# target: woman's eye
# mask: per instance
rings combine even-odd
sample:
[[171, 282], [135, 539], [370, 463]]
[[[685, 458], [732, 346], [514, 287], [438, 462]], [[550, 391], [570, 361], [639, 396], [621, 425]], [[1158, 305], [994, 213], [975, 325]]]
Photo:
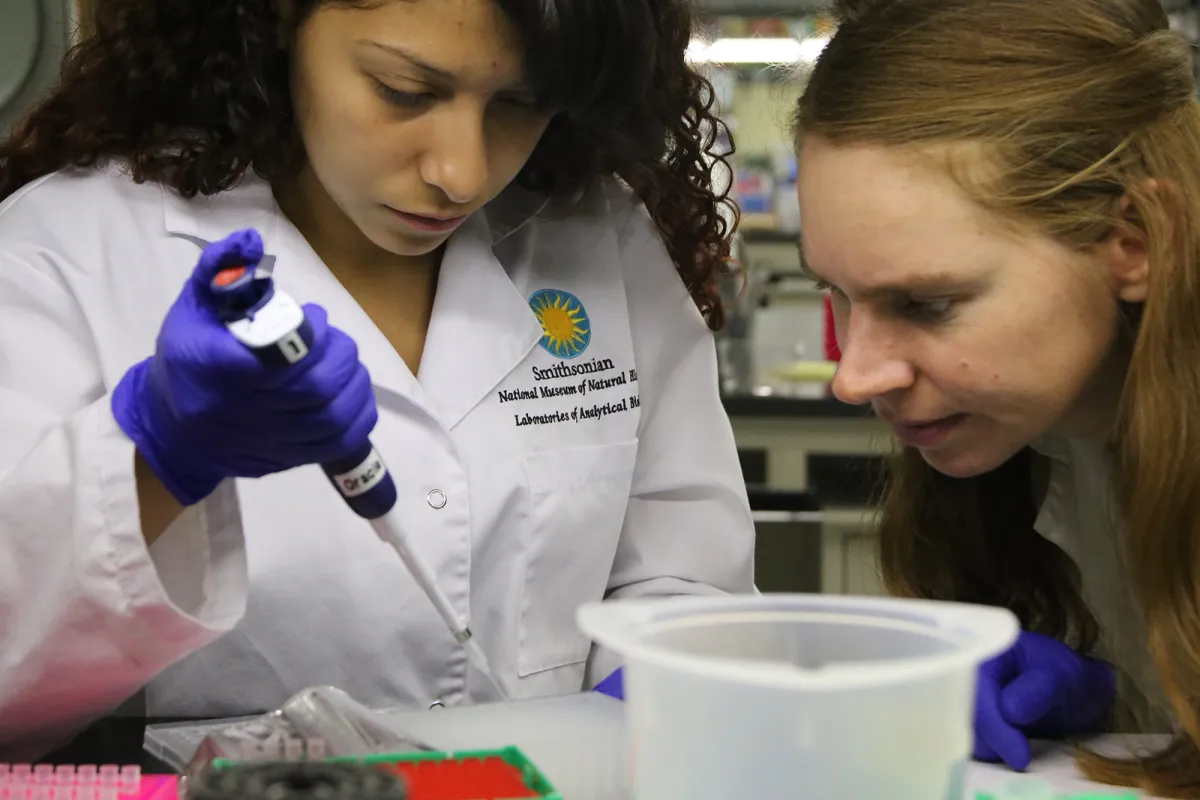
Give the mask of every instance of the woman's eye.
[[932, 323], [943, 322], [950, 318], [955, 306], [955, 301], [950, 299], [928, 300], [914, 300], [910, 299], [901, 307], [901, 312], [909, 318], [919, 322]]
[[430, 104], [435, 98], [433, 94], [428, 92], [416, 93], [401, 91], [388, 86], [380, 81], [376, 81], [377, 90], [385, 101], [395, 106], [408, 109], [417, 108]]

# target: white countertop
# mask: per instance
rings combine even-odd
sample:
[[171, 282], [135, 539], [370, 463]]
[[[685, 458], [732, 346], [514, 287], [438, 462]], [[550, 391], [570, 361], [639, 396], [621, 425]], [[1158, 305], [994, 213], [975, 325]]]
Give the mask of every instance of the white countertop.
[[[468, 750], [518, 745], [569, 800], [613, 800], [627, 796], [627, 761], [624, 704], [594, 693], [507, 703], [447, 708], [433, 711], [396, 709], [379, 712], [381, 721], [398, 731], [445, 751]], [[1048, 781], [1060, 796], [1088, 792], [1118, 796], [1131, 791], [1083, 781], [1074, 765], [1070, 746], [1036, 742], [1034, 762], [1027, 774]], [[179, 769], [188, 762], [205, 734], [232, 721], [228, 720], [200, 725], [155, 726], [147, 737], [151, 752]], [[966, 769], [964, 800], [975, 800], [976, 791], [995, 791], [1021, 776], [1004, 766], [970, 763]], [[1115, 755], [1147, 750], [1167, 743], [1169, 737], [1111, 736], [1093, 740], [1089, 745], [1098, 751]]]
[[[1134, 791], [1083, 780], [1074, 764], [1072, 750], [1069, 746], [1040, 743], [1035, 752], [1035, 759], [1026, 775], [1043, 779], [1051, 783], [1059, 794], [1071, 794], [1089, 792], [1117, 795], [1132, 793], [1141, 798], [1154, 798]], [[964, 800], [974, 800], [975, 792], [1000, 789], [1008, 782], [1021, 776], [1002, 765], [972, 763], [968, 770]], [[1154, 736], [1106, 736], [1095, 740], [1089, 745], [1098, 751], [1115, 755], [1158, 747], [1168, 742], [1170, 737]]]

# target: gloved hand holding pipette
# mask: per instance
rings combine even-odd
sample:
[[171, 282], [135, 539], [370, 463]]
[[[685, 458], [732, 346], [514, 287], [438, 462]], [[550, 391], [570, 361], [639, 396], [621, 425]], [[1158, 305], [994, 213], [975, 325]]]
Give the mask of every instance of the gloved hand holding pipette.
[[345, 456], [366, 440], [378, 419], [368, 371], [359, 361], [355, 341], [327, 323], [324, 309], [307, 305], [302, 312], [311, 329], [312, 344], [306, 358], [284, 367], [265, 364], [229, 333], [220, 316], [211, 286], [216, 275], [228, 267], [257, 265], [263, 254], [263, 243], [254, 231], [244, 231], [206, 248], [192, 276], [162, 324], [155, 355], [130, 368], [114, 391], [112, 406], [116, 420], [160, 480], [184, 506], [205, 499], [224, 478], [255, 478], [305, 465], [330, 461]]
[[974, 757], [983, 761], [1002, 761], [1017, 770], [1024, 770], [1031, 761], [1029, 738], [1054, 738], [1100, 732], [1108, 719], [1116, 693], [1115, 674], [1111, 666], [1101, 660], [1078, 654], [1065, 644], [1047, 636], [1025, 631], [1011, 649], [983, 665], [979, 672], [976, 706]]
[[319, 463], [352, 510], [369, 520], [380, 538], [394, 549], [467, 656], [502, 698], [507, 696], [467, 624], [454, 610], [429, 567], [418, 557], [392, 512], [397, 496], [392, 478], [368, 439], [378, 417], [372, 387], [353, 340], [329, 324], [319, 305], [300, 306], [255, 270], [263, 255], [263, 244], [257, 232], [246, 229], [206, 248], [194, 273], [164, 322], [156, 355], [131, 369], [114, 394], [114, 415], [159, 478], [185, 505], [204, 499], [224, 478], [259, 476]]

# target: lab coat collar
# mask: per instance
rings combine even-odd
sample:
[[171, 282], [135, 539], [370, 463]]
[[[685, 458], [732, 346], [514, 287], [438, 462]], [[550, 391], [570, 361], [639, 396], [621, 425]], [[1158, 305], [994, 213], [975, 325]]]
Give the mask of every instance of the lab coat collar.
[[236, 187], [215, 196], [186, 199], [164, 187], [164, 225], [169, 234], [191, 238], [201, 247], [252, 226], [262, 234], [266, 251], [263, 267], [273, 271], [286, 291], [301, 302], [317, 302], [328, 311], [331, 322], [355, 339], [375, 386], [405, 398], [436, 418], [449, 431], [523, 360], [542, 337], [542, 329], [524, 297], [493, 252], [493, 247], [511, 236], [544, 209], [547, 200], [512, 184], [489, 205], [466, 221], [447, 243], [418, 379], [355, 300], [346, 291], [277, 206], [269, 183], [250, 173]]
[[1064, 452], [1065, 448], [1064, 443], [1061, 439], [1057, 439], [1048, 434], [1045, 434], [1033, 440], [1029, 445], [1030, 449], [1040, 455], [1056, 461], [1060, 461], [1065, 462], [1066, 458]]
[[261, 233], [268, 252], [279, 235], [281, 216], [269, 183], [249, 172], [233, 188], [212, 196], [199, 195], [188, 200], [166, 186], [162, 187], [165, 229], [167, 233], [192, 239], [202, 246], [218, 241], [239, 230], [253, 227]]
[[476, 215], [466, 221], [449, 241], [442, 260], [436, 297], [419, 373], [420, 381], [447, 431], [452, 428], [527, 357], [544, 333], [529, 304], [494, 253], [492, 242], [498, 240], [489, 225], [491, 216]]
[[549, 202], [547, 197], [531, 192], [513, 182], [483, 209], [492, 245], [496, 245], [516, 232], [545, 209]]

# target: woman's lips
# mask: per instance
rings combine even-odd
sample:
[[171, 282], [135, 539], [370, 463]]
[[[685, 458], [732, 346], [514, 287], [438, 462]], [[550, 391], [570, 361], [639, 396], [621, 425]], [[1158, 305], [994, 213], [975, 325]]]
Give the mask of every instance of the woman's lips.
[[413, 214], [388, 207], [395, 216], [412, 228], [420, 232], [431, 233], [443, 233], [451, 231], [458, 227], [466, 218], [466, 216], [448, 217], [438, 217]]
[[891, 421], [893, 429], [900, 440], [906, 445], [920, 448], [933, 446], [941, 442], [960, 426], [968, 415], [960, 413], [934, 420], [909, 422], [899, 421]]

